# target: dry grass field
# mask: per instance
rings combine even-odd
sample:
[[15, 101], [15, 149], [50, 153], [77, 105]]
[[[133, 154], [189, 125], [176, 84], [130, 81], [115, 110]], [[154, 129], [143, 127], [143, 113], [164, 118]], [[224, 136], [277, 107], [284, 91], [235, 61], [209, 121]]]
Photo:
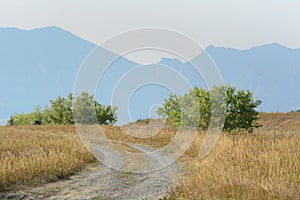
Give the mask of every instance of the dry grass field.
[[10, 126], [6, 127], [0, 127], [0, 190], [9, 189], [11, 185], [34, 184], [40, 184], [49, 181], [54, 181], [58, 179], [69, 175], [80, 169], [88, 163], [93, 161], [94, 159], [84, 147], [75, 131], [74, 127], [62, 126]]
[[[174, 189], [169, 198], [170, 199], [300, 199], [300, 113], [267, 113], [262, 115], [260, 121], [261, 127], [256, 129], [254, 133], [250, 134], [246, 133], [224, 133], [211, 153], [204, 159], [199, 159], [198, 155], [205, 135], [205, 131], [199, 131], [192, 145], [178, 161], [184, 166], [185, 180], [179, 179], [177, 188]], [[173, 129], [164, 129], [155, 136], [148, 139], [136, 139], [135, 142], [160, 147], [169, 142], [177, 132]], [[125, 135], [121, 139], [131, 141]], [[139, 123], [142, 126], [146, 124]]]
[[177, 199], [299, 199], [300, 195], [300, 140], [299, 136], [279, 136], [274, 138], [269, 136], [257, 135], [238, 135], [234, 136], [227, 134], [223, 134], [210, 155], [203, 160], [197, 159], [197, 150], [200, 148], [202, 141], [201, 137], [198, 137], [192, 148], [180, 160], [186, 168], [187, 179], [179, 184], [170, 197]]
[[[300, 195], [300, 113], [270, 113], [262, 115], [260, 122], [263, 127], [256, 129], [253, 134], [241, 133], [224, 133], [211, 153], [204, 159], [199, 159], [198, 154], [206, 132], [199, 131], [193, 143], [179, 160], [183, 166], [185, 177], [178, 179], [178, 186], [170, 193], [169, 199], [299, 199]], [[93, 162], [93, 157], [86, 151], [77, 135], [73, 126], [30, 126], [26, 127], [0, 127], [0, 187], [3, 189], [15, 184], [29, 184], [33, 182], [38, 183], [56, 179], [72, 173], [81, 168], [89, 162]], [[157, 147], [161, 147], [167, 144], [176, 134], [176, 129], [166, 128], [154, 136], [145, 139], [128, 136], [118, 127], [104, 126], [105, 133], [111, 140], [133, 143], [137, 143]], [[142, 129], [131, 129], [127, 127], [129, 131], [135, 131], [134, 135], [139, 135]], [[147, 124], [142, 122], [138, 125], [142, 126]]]

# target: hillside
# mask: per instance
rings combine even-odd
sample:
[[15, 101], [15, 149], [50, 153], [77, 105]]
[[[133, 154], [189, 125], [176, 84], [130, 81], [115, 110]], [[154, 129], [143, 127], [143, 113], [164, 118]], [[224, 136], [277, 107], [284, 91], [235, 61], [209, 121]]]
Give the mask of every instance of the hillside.
[[[0, 75], [1, 73], [0, 86], [1, 91], [0, 98], [0, 119], [7, 119], [12, 113], [28, 112], [32, 111], [36, 105], [44, 106], [49, 104], [49, 100], [54, 99], [59, 96], [67, 96], [68, 93], [73, 91], [73, 86], [79, 69], [84, 60], [88, 55], [96, 46], [96, 45], [80, 38], [69, 32], [54, 26], [30, 30], [22, 30], [15, 28], [0, 28]], [[131, 68], [137, 64], [131, 62], [126, 59], [120, 58], [114, 63], [113, 67]], [[112, 53], [100, 47], [97, 49], [103, 52], [103, 55], [111, 55]], [[117, 80], [121, 76], [117, 73], [111, 83]], [[112, 87], [108, 82], [107, 88]]]
[[[241, 89], [248, 89], [254, 93], [255, 98], [260, 99], [264, 102], [260, 107], [261, 111], [275, 111], [287, 112], [289, 111], [298, 109], [300, 105], [300, 49], [291, 49], [276, 43], [264, 45], [244, 50], [240, 50], [229, 48], [209, 46], [204, 52], [190, 61], [193, 64], [204, 63], [205, 55], [209, 55], [219, 70], [225, 84], [229, 84]], [[163, 58], [160, 63], [172, 66], [186, 75], [193, 85], [203, 85], [203, 78], [195, 73], [189, 63], [182, 63], [173, 59]]]
[[[0, 123], [4, 124], [6, 120], [12, 113], [31, 112], [37, 104], [42, 106], [49, 104], [49, 100], [54, 99], [58, 96], [65, 96], [73, 90], [73, 86], [79, 69], [84, 60], [96, 45], [60, 28], [54, 26], [30, 30], [22, 30], [15, 28], [0, 28], [0, 87], [1, 91], [0, 98]], [[300, 100], [300, 49], [291, 49], [275, 43], [244, 50], [210, 46], [205, 51], [217, 66], [225, 83], [244, 89], [249, 89], [254, 92], [255, 97], [262, 100], [263, 104], [259, 109], [263, 111], [278, 111], [283, 112], [298, 109]], [[171, 91], [155, 85], [149, 85], [140, 88], [138, 92], [134, 92], [129, 103], [132, 121], [149, 117], [149, 108], [155, 104], [161, 104]], [[114, 87], [122, 75], [140, 64], [121, 57], [110, 66], [97, 92], [96, 97], [102, 104], [110, 104]], [[178, 70], [194, 85], [205, 87], [204, 79], [196, 75], [188, 63], [183, 63], [176, 59], [163, 58], [159, 64], [168, 65]], [[191, 60], [191, 62], [202, 62], [203, 53]], [[105, 55], [116, 55], [100, 47], [98, 49]], [[121, 124], [127, 123], [128, 119], [121, 119]], [[163, 77], [170, 80], [175, 80], [171, 77]], [[144, 79], [147, 74], [138, 78]]]

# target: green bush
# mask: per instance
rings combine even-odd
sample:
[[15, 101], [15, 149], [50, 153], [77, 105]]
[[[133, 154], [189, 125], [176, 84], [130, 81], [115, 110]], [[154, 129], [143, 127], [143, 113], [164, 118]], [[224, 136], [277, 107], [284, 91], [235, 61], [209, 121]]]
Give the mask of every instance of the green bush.
[[50, 111], [49, 109], [48, 115], [49, 115], [47, 120], [49, 124], [65, 124], [63, 125], [70, 124], [74, 124], [73, 117], [72, 108], [72, 104], [73, 98], [72, 94], [69, 94], [67, 99], [62, 97], [59, 97], [55, 100], [50, 100], [51, 106]]
[[76, 122], [76, 123], [85, 124], [93, 124], [97, 123], [104, 124], [112, 124], [116, 122], [117, 120], [116, 115], [115, 113], [117, 108], [115, 107], [110, 106], [104, 107], [106, 106], [102, 105], [95, 100], [94, 96], [90, 96], [88, 93], [84, 92], [79, 96], [77, 97], [74, 103], [74, 118]]
[[[27, 125], [32, 124], [32, 125], [55, 124], [63, 124], [65, 125], [70, 124], [74, 124], [73, 113], [77, 123], [86, 124], [93, 124], [97, 123], [102, 124], [112, 124], [117, 121], [116, 112], [117, 108], [110, 106], [105, 106], [96, 101], [94, 97], [85, 92], [78, 96], [73, 105], [73, 97], [71, 93], [68, 96], [68, 98], [59, 97], [55, 100], [50, 100], [51, 107], [50, 108], [46, 106], [42, 111], [38, 105], [33, 112], [27, 114], [23, 113], [19, 114], [13, 114], [8, 121], [6, 125]], [[93, 114], [97, 115], [93, 118]]]
[[210, 91], [200, 88], [195, 87], [182, 96], [179, 96], [175, 94], [171, 94], [168, 99], [165, 99], [164, 106], [158, 109], [157, 113], [161, 116], [169, 121], [172, 126], [179, 127], [179, 126], [186, 127], [196, 127], [200, 129], [207, 129], [210, 125], [223, 123], [221, 129], [228, 131], [232, 131], [247, 130], [248, 132], [252, 132], [254, 127], [258, 126], [257, 121], [259, 118], [259, 113], [255, 109], [261, 104], [261, 100], [255, 100], [252, 93], [247, 90], [237, 90], [233, 87], [229, 86], [220, 86], [218, 87], [213, 87]]

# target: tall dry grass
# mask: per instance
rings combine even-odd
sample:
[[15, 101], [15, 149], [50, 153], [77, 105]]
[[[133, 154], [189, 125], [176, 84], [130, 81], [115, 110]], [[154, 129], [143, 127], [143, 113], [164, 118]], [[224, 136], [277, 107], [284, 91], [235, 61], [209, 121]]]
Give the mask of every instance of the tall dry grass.
[[[78, 136], [75, 126], [0, 126], [0, 191], [10, 189], [15, 186], [22, 185], [35, 185], [57, 180], [59, 178], [68, 176], [81, 169], [88, 163], [95, 161], [95, 159], [86, 148]], [[104, 126], [100, 127], [105, 131], [107, 137], [112, 140], [127, 143], [138, 143], [158, 147], [165, 145], [175, 133], [173, 130], [164, 132], [149, 140], [132, 137], [123, 132], [121, 128], [112, 126]], [[121, 145], [123, 149], [125, 147]]]
[[260, 122], [263, 126], [255, 131], [253, 134], [234, 134], [226, 133], [222, 135], [212, 152], [204, 159], [199, 159], [197, 155], [202, 144], [204, 133], [199, 133], [193, 144], [187, 152], [181, 157], [180, 161], [184, 166], [185, 172], [187, 176], [184, 181], [180, 181], [177, 187], [170, 195], [170, 199], [300, 199], [300, 123], [300, 114], [290, 114], [274, 113], [272, 114], [264, 114]]
[[299, 199], [300, 195], [300, 138], [297, 136], [279, 136], [277, 137], [254, 134], [250, 135], [241, 135], [223, 134], [212, 152], [204, 159], [199, 159], [197, 155], [202, 143], [203, 134], [199, 133], [196, 140], [191, 147], [179, 161], [185, 166], [186, 179], [178, 184], [177, 188], [172, 193], [170, 199]]
[[33, 184], [40, 184], [48, 181], [52, 181], [58, 178], [67, 176], [82, 168], [86, 164], [93, 161], [94, 159], [90, 153], [85, 149], [75, 131], [75, 127], [69, 126], [11, 126], [7, 127], [0, 127], [0, 190], [9, 189], [12, 185]]
[[[183, 167], [185, 177], [178, 179], [177, 187], [170, 194], [169, 199], [299, 199], [300, 193], [300, 114], [290, 114], [275, 113], [271, 114], [263, 114], [260, 122], [263, 127], [256, 129], [253, 134], [241, 133], [223, 133], [212, 152], [204, 159], [199, 159], [198, 154], [205, 135], [205, 131], [199, 131], [194, 141], [187, 151], [183, 154], [179, 160]], [[76, 133], [74, 126], [28, 126], [24, 127], [0, 127], [0, 188], [6, 188], [13, 184], [40, 182], [57, 179], [57, 177], [65, 176], [79, 169], [87, 163], [93, 161], [93, 157], [85, 149]], [[125, 143], [137, 143], [159, 148], [164, 146], [170, 142], [176, 134], [176, 129], [166, 127], [153, 136], [146, 138], [133, 137], [123, 132], [120, 127], [102, 126], [102, 128], [109, 139]], [[137, 136], [151, 135], [153, 131], [136, 127], [121, 127]], [[148, 123], [139, 122], [142, 127]]]
[[[178, 179], [177, 186], [170, 195], [169, 199], [300, 199], [300, 114], [270, 113], [272, 114], [263, 114], [260, 123], [263, 126], [257, 129], [252, 134], [244, 133], [223, 133], [212, 152], [204, 159], [200, 159], [198, 155], [205, 135], [205, 131], [199, 131], [194, 141], [187, 151], [182, 155], [179, 161], [183, 166], [185, 177]], [[107, 137], [113, 140], [131, 143], [137, 143], [157, 147], [161, 147], [167, 144], [173, 139], [176, 134], [176, 130], [169, 127], [163, 129], [153, 136], [148, 138], [131, 137], [123, 132], [119, 127], [107, 127], [102, 127]], [[138, 136], [151, 135], [151, 129], [147, 134], [143, 128], [135, 127], [125, 127], [126, 130]], [[148, 124], [147, 120], [145, 123], [139, 122], [140, 126]]]

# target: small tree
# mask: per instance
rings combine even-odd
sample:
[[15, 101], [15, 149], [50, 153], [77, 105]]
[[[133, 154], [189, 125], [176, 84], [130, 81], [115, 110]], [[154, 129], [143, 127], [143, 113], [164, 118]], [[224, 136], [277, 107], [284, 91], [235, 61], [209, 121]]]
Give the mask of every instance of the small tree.
[[51, 124], [72, 124], [74, 123], [73, 118], [72, 109], [72, 105], [73, 97], [71, 93], [70, 92], [67, 99], [62, 97], [59, 97], [55, 100], [50, 100], [51, 106], [51, 108], [49, 112], [48, 112], [50, 120], [49, 118], [49, 120]]
[[7, 121], [7, 125], [10, 126], [15, 125], [15, 122], [13, 116], [10, 116], [9, 120]]
[[73, 107], [73, 97], [71, 93], [68, 96], [68, 98], [59, 97], [55, 100], [50, 100], [51, 107], [46, 106], [42, 111], [38, 105], [33, 112], [26, 114], [23, 113], [19, 114], [13, 114], [7, 122], [7, 125], [27, 125], [32, 124], [36, 125], [47, 124], [63, 124], [65, 125], [70, 124], [74, 124], [73, 115], [73, 111], [77, 123], [88, 124], [93, 124], [97, 123], [102, 124], [114, 124], [117, 120], [116, 113], [117, 107], [108, 106], [106, 107], [102, 105], [95, 100], [94, 96], [90, 96], [87, 92], [83, 92], [80, 96], [76, 98]]
[[261, 100], [255, 100], [253, 97], [253, 92], [252, 94], [249, 90], [243, 91], [245, 90], [237, 90], [237, 91], [233, 88], [229, 88], [227, 94], [226, 92], [227, 98], [227, 112], [225, 121], [224, 128], [225, 129], [229, 131], [237, 131], [243, 129], [248, 131], [249, 132], [253, 132], [253, 128], [258, 126], [257, 121], [259, 118], [259, 112], [255, 110], [262, 102]]
[[31, 113], [29, 114], [32, 116], [32, 120], [31, 124], [36, 125], [41, 125], [43, 121], [43, 117], [42, 112], [40, 108], [40, 106], [36, 106], [34, 111]]
[[83, 92], [80, 96], [77, 97], [75, 101], [73, 106], [74, 110], [74, 120], [76, 123], [83, 124], [95, 124], [97, 121], [95, 109], [95, 103], [94, 96], [90, 96], [87, 92]]
[[252, 132], [253, 128], [257, 126], [257, 121], [259, 118], [259, 113], [255, 109], [261, 104], [261, 100], [255, 100], [252, 93], [247, 90], [235, 90], [235, 88], [230, 86], [220, 86], [218, 87], [213, 87], [211, 91], [207, 91], [202, 88], [195, 87], [182, 97], [172, 94], [165, 101], [163, 107], [158, 109], [158, 114], [170, 121], [170, 124], [177, 127], [180, 125], [186, 127], [197, 127], [201, 129], [206, 129], [210, 126], [219, 125], [224, 122], [223, 129], [229, 131], [247, 130], [248, 132]]
[[20, 114], [13, 114], [10, 118], [7, 123], [7, 125], [26, 125], [33, 124], [33, 121], [34, 119], [31, 114], [28, 114], [22, 113]]
[[181, 109], [179, 97], [175, 94], [171, 94], [168, 99], [165, 99], [164, 103], [164, 107], [160, 107], [157, 112], [158, 114], [158, 115], [162, 116], [167, 119], [170, 123], [172, 125], [177, 127], [180, 125], [181, 121]]
[[110, 106], [104, 107], [106, 106], [102, 105], [96, 101], [94, 95], [90, 95], [86, 92], [82, 92], [81, 95], [77, 97], [75, 101], [73, 106], [74, 112], [74, 118], [76, 123], [85, 124], [97, 124], [95, 123], [104, 124], [112, 124], [116, 122], [117, 120], [116, 113], [115, 113], [117, 108], [115, 107]]
[[96, 101], [95, 102], [95, 106], [96, 116], [99, 124], [110, 124], [110, 125], [115, 123], [116, 121], [117, 123], [116, 112], [117, 108], [116, 107], [108, 106], [106, 107], [102, 105]]

